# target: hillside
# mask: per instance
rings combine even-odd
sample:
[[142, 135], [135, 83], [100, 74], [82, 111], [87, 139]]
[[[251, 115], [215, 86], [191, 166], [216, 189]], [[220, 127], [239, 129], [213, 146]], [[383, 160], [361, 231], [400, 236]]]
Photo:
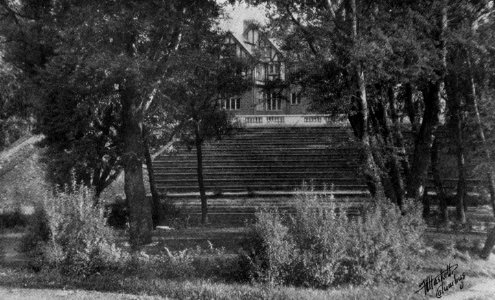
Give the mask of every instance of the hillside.
[[0, 152], [0, 210], [2, 211], [20, 208], [27, 209], [37, 202], [46, 185], [44, 181], [44, 172], [39, 160], [42, 150], [36, 147], [36, 143], [42, 139], [42, 135], [28, 136], [22, 138], [4, 151]]

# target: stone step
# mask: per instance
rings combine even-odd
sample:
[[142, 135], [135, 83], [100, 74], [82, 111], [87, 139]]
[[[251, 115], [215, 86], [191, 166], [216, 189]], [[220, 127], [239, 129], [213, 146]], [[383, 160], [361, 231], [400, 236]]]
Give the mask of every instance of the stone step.
[[[301, 186], [296, 190], [274, 191], [265, 190], [230, 192], [225, 192], [222, 194], [215, 194], [211, 192], [206, 192], [206, 194], [211, 201], [240, 201], [243, 203], [249, 203], [253, 201], [257, 202], [262, 201], [268, 201], [271, 199], [275, 199], [274, 201], [278, 201], [277, 199], [282, 199], [285, 201], [301, 196]], [[367, 189], [359, 190], [319, 190], [313, 191], [307, 188], [302, 192], [305, 194], [329, 197], [333, 197], [338, 200], [341, 199], [345, 200], [350, 199], [369, 199], [369, 193]], [[168, 193], [165, 198], [174, 201], [198, 201], [199, 197], [199, 192], [195, 191], [196, 192], [178, 193]]]
[[318, 136], [320, 137], [312, 136], [292, 136], [269, 135], [265, 136], [253, 136], [251, 137], [247, 136], [232, 138], [226, 138], [218, 140], [207, 141], [204, 145], [229, 144], [233, 144], [237, 143], [242, 144], [253, 144], [257, 143], [264, 144], [270, 144], [270, 142], [284, 144], [300, 144], [303, 142], [307, 142], [319, 144], [326, 144], [331, 145], [335, 144], [346, 143], [342, 146], [355, 142], [355, 139], [347, 136]]
[[[270, 179], [275, 178], [279, 180], [288, 178], [300, 180], [309, 179], [326, 179], [330, 180], [334, 178], [355, 178], [360, 175], [357, 170], [349, 170], [333, 172], [329, 171], [324, 171], [320, 172], [316, 171], [285, 171], [287, 172], [265, 171], [249, 172], [245, 171], [231, 172], [224, 170], [221, 172], [203, 172], [203, 176], [205, 180], [229, 179], [234, 180], [242, 180], [256, 178]], [[160, 179], [169, 180], [179, 180], [193, 178], [197, 178], [197, 172], [176, 172], [172, 173], [166, 172], [162, 172], [156, 171], [155, 176], [160, 176]]]
[[[268, 183], [275, 184], [273, 183], [282, 184], [297, 185], [297, 184], [301, 185], [305, 178], [287, 178], [267, 177], [265, 178], [259, 177], [257, 178], [242, 178], [242, 183], [249, 184], [255, 184], [255, 185]], [[311, 181], [318, 185], [321, 184], [325, 184], [329, 185], [333, 183], [337, 184], [352, 184], [359, 183], [363, 182], [364, 186], [363, 180], [360, 180], [354, 176], [355, 177], [340, 177], [329, 179], [331, 178], [317, 178]], [[194, 184], [198, 184], [196, 178], [176, 179], [167, 179], [157, 178], [156, 181], [157, 185], [163, 184], [172, 183], [178, 186]], [[220, 178], [210, 179], [204, 176], [204, 184], [208, 186], [216, 186], [217, 184], [228, 183], [236, 183], [239, 181], [234, 178]]]
[[[359, 155], [359, 151], [348, 149], [333, 150], [324, 148], [298, 149], [243, 149], [242, 148], [233, 150], [225, 151], [218, 149], [202, 152], [203, 157], [222, 157], [255, 156], [319, 156], [323, 155], [334, 156], [340, 156], [345, 155], [345, 157], [353, 157]], [[163, 154], [159, 156], [158, 160], [168, 157], [187, 157], [196, 156], [196, 150], [189, 151], [185, 150], [174, 153], [168, 154], [169, 155]]]
[[[217, 164], [213, 164], [203, 165], [204, 172], [225, 172], [248, 171], [266, 172], [275, 171], [292, 171], [296, 172], [307, 171], [338, 171], [339, 169], [348, 170], [352, 170], [359, 167], [357, 164], [345, 163], [337, 165], [330, 163], [320, 162], [313, 164], [300, 163], [273, 165], [275, 164], [260, 164], [254, 165], [244, 164], [238, 164], [234, 161], [231, 165], [224, 162]], [[170, 165], [166, 163], [158, 164], [154, 164], [155, 175], [161, 172], [170, 174], [171, 173], [195, 172], [197, 167], [196, 162], [185, 162], [181, 164], [175, 163]]]
[[[275, 185], [272, 183], [263, 182], [262, 184], [250, 183], [235, 183], [229, 184], [221, 183], [217, 183], [205, 186], [205, 191], [214, 193], [214, 194], [230, 192], [236, 192], [255, 193], [258, 191], [295, 191], [301, 189], [301, 184], [293, 184]], [[181, 185], [171, 184], [167, 185], [163, 184], [157, 184], [157, 188], [160, 193], [198, 193], [198, 187], [197, 182], [186, 185]], [[367, 189], [366, 185], [360, 184], [335, 184], [333, 187], [335, 191], [358, 191], [363, 193], [367, 193]], [[326, 190], [330, 189], [331, 185], [317, 184], [315, 183], [311, 186], [316, 190]]]
[[[351, 160], [344, 158], [326, 158], [321, 156], [279, 157], [268, 157], [253, 159], [240, 157], [220, 159], [211, 159], [206, 156], [203, 160], [203, 166], [222, 166], [227, 165], [250, 166], [254, 167], [259, 166], [291, 166], [295, 165], [310, 166], [324, 164], [328, 166], [343, 165], [347, 166], [350, 165], [358, 165], [359, 161], [357, 160]], [[160, 166], [167, 167], [172, 167], [176, 165], [180, 165], [187, 163], [196, 166], [196, 158], [192, 157], [186, 158], [182, 157], [180, 158], [170, 158], [167, 160], [162, 159], [153, 162], [153, 166], [160, 167]]]
[[[275, 206], [280, 207], [293, 207], [297, 204], [302, 202], [302, 200], [291, 198], [264, 198], [248, 199], [250, 198], [238, 199], [230, 197], [222, 199], [216, 199], [208, 198], [208, 207], [223, 208], [227, 207], [232, 208], [256, 208], [268, 206], [269, 207]], [[342, 206], [346, 207], [364, 203], [370, 201], [369, 197], [364, 198], [364, 197], [348, 199], [342, 198], [331, 198], [331, 196], [325, 196], [328, 198], [315, 201], [318, 205], [323, 207]], [[201, 207], [201, 202], [199, 197], [195, 198], [182, 198], [184, 199], [177, 198], [169, 199], [167, 203], [183, 207]]]

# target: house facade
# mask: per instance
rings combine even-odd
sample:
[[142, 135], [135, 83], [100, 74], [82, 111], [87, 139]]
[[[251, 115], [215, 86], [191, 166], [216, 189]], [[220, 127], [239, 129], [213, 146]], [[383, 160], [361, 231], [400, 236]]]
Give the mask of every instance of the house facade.
[[224, 45], [230, 54], [253, 61], [252, 67], [243, 73], [253, 82], [252, 88], [241, 95], [227, 99], [222, 100], [222, 108], [229, 111], [247, 126], [268, 125], [301, 124], [305, 123], [309, 124], [326, 123], [326, 117], [319, 115], [312, 115], [308, 113], [309, 99], [301, 96], [301, 87], [288, 84], [288, 78], [290, 74], [284, 54], [279, 50], [274, 41], [261, 31], [257, 25], [245, 20], [243, 34], [228, 33], [225, 40]]

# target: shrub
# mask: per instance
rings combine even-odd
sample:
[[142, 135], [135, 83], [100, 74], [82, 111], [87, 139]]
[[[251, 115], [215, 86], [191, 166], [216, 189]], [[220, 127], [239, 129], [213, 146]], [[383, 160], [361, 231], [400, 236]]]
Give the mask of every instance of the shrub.
[[363, 218], [359, 218], [356, 222], [349, 222], [347, 231], [349, 235], [347, 241], [346, 258], [342, 263], [344, 272], [340, 275], [340, 282], [350, 282], [358, 284], [380, 281], [403, 281], [407, 279], [409, 272], [417, 267], [420, 260], [418, 254], [423, 245], [422, 235], [426, 227], [421, 215], [421, 208], [413, 205], [412, 201], [405, 201], [405, 212], [403, 216], [396, 205], [386, 200], [379, 200], [366, 208]]
[[395, 205], [385, 200], [379, 200], [365, 207], [362, 216], [351, 218], [347, 215], [345, 205], [323, 196], [303, 194], [296, 200], [295, 211], [284, 223], [278, 213], [261, 212], [256, 214], [256, 222], [244, 244], [249, 246], [245, 248], [240, 260], [241, 270], [246, 276], [257, 281], [323, 288], [338, 284], [366, 284], [385, 281], [401, 281], [406, 279], [408, 272], [416, 267], [419, 261], [417, 256], [422, 245], [422, 234], [425, 228], [421, 215], [421, 207], [414, 206], [410, 201], [405, 204], [406, 211], [403, 216]]
[[80, 275], [85, 276], [99, 272], [104, 269], [119, 267], [128, 260], [127, 254], [115, 247], [113, 231], [106, 225], [106, 221], [103, 215], [103, 209], [93, 206], [93, 193], [88, 189], [82, 186], [72, 187], [72, 193], [58, 191], [53, 195], [46, 195], [42, 203], [36, 210], [35, 215], [24, 240], [24, 250], [32, 257], [32, 268], [37, 269], [44, 267], [58, 268], [64, 275]]
[[292, 284], [299, 285], [317, 287], [326, 287], [332, 284], [335, 280], [336, 272], [341, 269], [341, 265], [346, 255], [346, 244], [348, 237], [348, 231], [346, 227], [350, 224], [345, 213], [339, 213], [339, 210], [334, 201], [326, 202], [326, 197], [313, 194], [302, 194], [297, 197], [295, 206], [296, 210], [294, 215], [290, 219], [289, 225], [293, 236], [300, 254], [293, 263], [293, 270], [290, 280]]
[[253, 224], [248, 237], [243, 243], [243, 250], [240, 256], [240, 272], [244, 275], [240, 279], [262, 282], [273, 284], [278, 283], [283, 283], [288, 275], [289, 266], [293, 258], [295, 248], [294, 244], [289, 235], [289, 228], [283, 224], [280, 215], [276, 212], [260, 211], [255, 214], [257, 222]]

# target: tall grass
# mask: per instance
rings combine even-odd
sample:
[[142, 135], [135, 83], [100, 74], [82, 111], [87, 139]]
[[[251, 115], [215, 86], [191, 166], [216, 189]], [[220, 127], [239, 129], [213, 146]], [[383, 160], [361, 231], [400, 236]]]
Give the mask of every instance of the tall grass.
[[23, 248], [31, 258], [31, 264], [34, 269], [51, 268], [59, 269], [62, 273], [70, 275], [81, 275], [85, 276], [99, 272], [104, 269], [120, 267], [128, 258], [125, 252], [116, 247], [114, 232], [107, 226], [102, 207], [93, 206], [94, 193], [89, 189], [80, 185], [74, 185], [70, 190], [58, 191], [52, 194], [45, 194], [41, 202], [36, 209], [32, 222], [28, 227], [27, 233], [24, 239]]
[[296, 200], [295, 213], [288, 215], [281, 215], [276, 211], [259, 211], [256, 215], [256, 221], [246, 242], [240, 264], [246, 278], [256, 281], [322, 288], [346, 283], [361, 285], [379, 282], [398, 282], [406, 280], [410, 272], [416, 268], [419, 262], [418, 255], [423, 243], [421, 238], [425, 228], [420, 208], [407, 201], [406, 212], [403, 216], [395, 205], [386, 200], [379, 200], [365, 206], [361, 215], [356, 217], [349, 217], [346, 205], [326, 196], [303, 193]]

